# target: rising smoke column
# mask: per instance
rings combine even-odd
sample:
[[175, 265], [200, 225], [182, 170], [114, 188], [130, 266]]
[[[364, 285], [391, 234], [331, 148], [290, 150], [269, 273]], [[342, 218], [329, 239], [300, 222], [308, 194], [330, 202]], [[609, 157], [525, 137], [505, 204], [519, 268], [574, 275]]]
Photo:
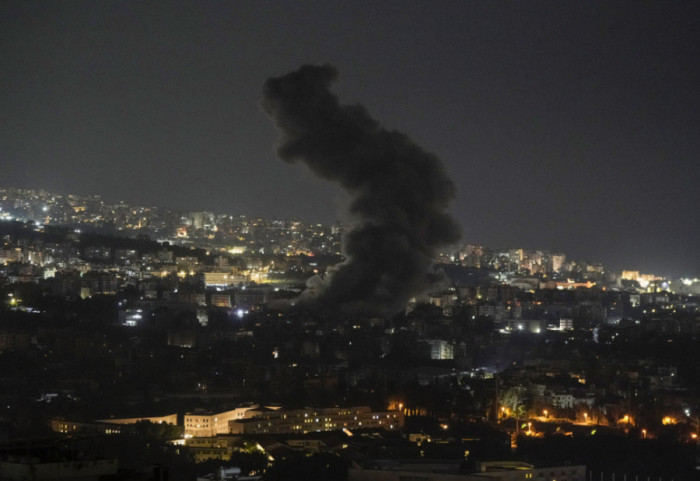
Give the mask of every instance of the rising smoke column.
[[390, 314], [401, 310], [412, 296], [426, 291], [440, 276], [432, 269], [437, 248], [459, 240], [459, 228], [446, 210], [455, 195], [455, 188], [438, 157], [424, 151], [403, 134], [385, 129], [360, 105], [342, 105], [329, 88], [337, 78], [337, 71], [330, 65], [315, 66], [305, 65], [296, 71], [283, 76], [269, 79], [265, 82], [262, 105], [281, 133], [277, 153], [286, 163], [303, 162], [318, 176], [337, 183], [351, 195], [350, 209], [354, 225], [344, 238], [345, 262], [334, 267], [314, 302], [319, 308], [351, 310], [370, 314]]

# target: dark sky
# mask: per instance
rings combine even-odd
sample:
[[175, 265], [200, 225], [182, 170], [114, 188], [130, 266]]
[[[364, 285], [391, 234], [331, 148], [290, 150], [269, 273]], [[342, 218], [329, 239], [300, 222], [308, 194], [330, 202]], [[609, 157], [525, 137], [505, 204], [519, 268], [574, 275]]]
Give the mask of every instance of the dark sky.
[[387, 128], [402, 131], [443, 160], [459, 190], [452, 212], [463, 226], [464, 241], [496, 246], [552, 249], [618, 267], [661, 273], [700, 275], [700, 2], [478, 1], [297, 1], [99, 2], [6, 0], [0, 3], [0, 186], [43, 188], [64, 193], [100, 193], [107, 199], [186, 209], [327, 221], [342, 217], [344, 198], [336, 188], [312, 177], [303, 167], [282, 162], [273, 154], [277, 133], [259, 106], [263, 82], [307, 63], [332, 63], [341, 72], [336, 92], [344, 103], [361, 103]]

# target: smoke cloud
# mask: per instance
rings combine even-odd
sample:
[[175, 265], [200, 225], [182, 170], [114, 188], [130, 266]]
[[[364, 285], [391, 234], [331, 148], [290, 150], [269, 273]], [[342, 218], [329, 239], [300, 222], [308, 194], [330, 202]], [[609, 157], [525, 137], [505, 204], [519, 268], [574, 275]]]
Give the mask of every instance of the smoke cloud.
[[412, 297], [429, 289], [442, 276], [434, 268], [433, 261], [439, 247], [456, 242], [459, 238], [459, 227], [446, 211], [455, 195], [455, 187], [437, 157], [423, 150], [402, 133], [385, 129], [360, 105], [342, 105], [329, 89], [338, 76], [336, 69], [329, 65], [304, 65], [296, 71], [283, 76], [269, 79], [265, 82], [262, 106], [280, 131], [277, 155], [288, 163], [303, 162], [318, 176], [338, 184], [350, 194], [353, 225], [343, 238], [345, 261], [332, 269], [310, 302], [320, 308], [385, 315], [400, 311]]

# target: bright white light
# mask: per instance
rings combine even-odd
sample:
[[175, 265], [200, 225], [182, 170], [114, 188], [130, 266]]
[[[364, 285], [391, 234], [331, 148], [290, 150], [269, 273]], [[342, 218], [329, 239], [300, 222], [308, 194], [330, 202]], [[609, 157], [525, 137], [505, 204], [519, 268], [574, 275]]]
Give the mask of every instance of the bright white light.
[[243, 309], [239, 309], [236, 311], [236, 315], [240, 318], [243, 318], [244, 314], [244, 313]]

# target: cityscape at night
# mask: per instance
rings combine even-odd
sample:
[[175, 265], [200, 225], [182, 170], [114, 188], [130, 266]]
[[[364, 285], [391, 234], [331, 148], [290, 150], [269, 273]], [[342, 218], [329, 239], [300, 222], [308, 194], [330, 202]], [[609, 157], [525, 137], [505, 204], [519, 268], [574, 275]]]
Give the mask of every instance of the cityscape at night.
[[[90, 446], [83, 451], [104, 460], [119, 453], [119, 462], [133, 469], [137, 463], [171, 467], [170, 477], [186, 479], [218, 462], [247, 469], [246, 475], [283, 476], [274, 469], [275, 463], [296, 463], [304, 455], [333, 466], [322, 478], [372, 479], [371, 463], [394, 459], [386, 469], [398, 476], [427, 469], [463, 478], [482, 469], [510, 473], [516, 462], [519, 475], [540, 474], [539, 467], [566, 466], [567, 479], [583, 479], [587, 472], [667, 475], [679, 480], [696, 468], [700, 379], [697, 338], [700, 333], [700, 279], [668, 278], [636, 270], [612, 271], [600, 263], [573, 259], [565, 253], [458, 243], [438, 251], [435, 263], [446, 275], [430, 289], [410, 299], [402, 311], [383, 316], [310, 310], [296, 302], [311, 288], [308, 279], [322, 276], [342, 261], [344, 226], [191, 211], [106, 202], [99, 196], [62, 195], [29, 189], [0, 188], [0, 262], [2, 395], [2, 435], [11, 453], [14, 440], [61, 435]], [[101, 465], [93, 475], [116, 472], [116, 464]], [[294, 467], [307, 477], [312, 465]], [[160, 442], [159, 452], [143, 447]]]
[[691, 2], [427, 1], [77, 1], [7, 0], [0, 8], [0, 481], [694, 481], [700, 476], [700, 113], [700, 8]]

